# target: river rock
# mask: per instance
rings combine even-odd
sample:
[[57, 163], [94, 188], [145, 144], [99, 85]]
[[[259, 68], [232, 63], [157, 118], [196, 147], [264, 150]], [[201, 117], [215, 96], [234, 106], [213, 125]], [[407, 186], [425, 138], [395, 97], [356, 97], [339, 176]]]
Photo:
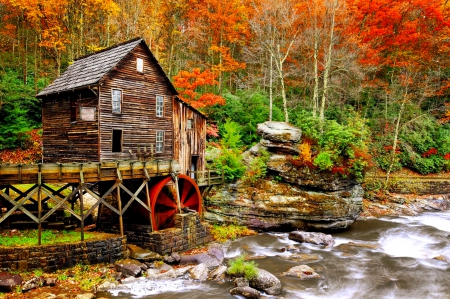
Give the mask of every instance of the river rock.
[[129, 251], [129, 257], [140, 261], [145, 262], [157, 260], [161, 260], [162, 256], [155, 252], [145, 249], [142, 248], [138, 246], [130, 244], [128, 244], [127, 247]]
[[243, 286], [245, 287], [237, 287], [230, 290], [230, 294], [234, 296], [235, 295], [240, 295], [246, 298], [252, 299], [256, 299], [260, 298], [260, 292], [248, 286]]
[[17, 274], [11, 274], [3, 272], [1, 272], [0, 275], [0, 291], [10, 292], [15, 290], [16, 287], [22, 285], [23, 280], [21, 276]]
[[117, 282], [112, 282], [106, 281], [104, 282], [98, 286], [96, 290], [99, 291], [107, 291], [113, 289], [117, 287]]
[[331, 235], [322, 233], [312, 232], [296, 231], [290, 232], [288, 238], [295, 241], [303, 243], [310, 243], [318, 245], [324, 245], [327, 247], [333, 247], [335, 242]]
[[281, 275], [297, 277], [303, 280], [304, 279], [320, 278], [320, 274], [316, 273], [314, 269], [306, 265], [301, 265], [290, 268], [287, 272], [285, 272]]
[[208, 266], [204, 263], [202, 263], [190, 269], [189, 272], [191, 276], [192, 279], [201, 281], [205, 281], [208, 277]]
[[120, 263], [116, 264], [115, 265], [115, 269], [117, 272], [121, 272], [123, 276], [128, 277], [133, 276], [131, 277], [136, 277], [140, 275], [142, 271], [142, 269], [141, 264], [136, 261], [129, 259], [128, 259]]
[[312, 261], [316, 261], [320, 259], [318, 255], [312, 254], [296, 254], [298, 253], [287, 256], [280, 256], [280, 258], [291, 261], [296, 262], [303, 262], [307, 261], [311, 262]]
[[79, 294], [74, 298], [77, 299], [93, 299], [97, 297], [92, 293], [85, 293], [83, 294]]
[[301, 137], [301, 129], [298, 128], [288, 123], [284, 122], [267, 121], [257, 125], [257, 134], [263, 137], [263, 139], [270, 140], [276, 142], [298, 142]]
[[208, 268], [212, 269], [217, 267], [221, 265], [223, 261], [224, 257], [224, 254], [222, 249], [218, 247], [210, 247], [207, 252], [189, 255], [183, 255], [183, 253], [180, 257], [179, 263], [182, 264], [190, 264], [194, 263], [199, 264], [205, 264]]
[[279, 279], [269, 272], [263, 269], [258, 269], [258, 273], [257, 277], [254, 278], [249, 281], [250, 285], [250, 287], [263, 291], [270, 295], [276, 295], [280, 294], [282, 290], [281, 283]]
[[[51, 293], [45, 292], [43, 292], [39, 294], [35, 294], [33, 298], [34, 299], [53, 299], [57, 298], [57, 296], [57, 295]], [[62, 299], [62, 296], [59, 296], [63, 294], [60, 294], [58, 297], [60, 299]], [[65, 296], [64, 298], [66, 298]]]
[[214, 270], [209, 273], [208, 277], [210, 280], [219, 281], [223, 280], [225, 278], [225, 274], [227, 270], [227, 267], [223, 265], [221, 265]]
[[44, 285], [47, 286], [55, 286], [58, 280], [58, 278], [56, 277], [48, 277], [44, 279]]
[[25, 292], [35, 288], [40, 287], [43, 283], [43, 282], [42, 278], [38, 277], [34, 277], [32, 278], [24, 283], [23, 283], [22, 287], [22, 291], [24, 291]]
[[233, 282], [235, 287], [244, 287], [249, 286], [249, 281], [244, 277], [239, 277], [235, 278]]

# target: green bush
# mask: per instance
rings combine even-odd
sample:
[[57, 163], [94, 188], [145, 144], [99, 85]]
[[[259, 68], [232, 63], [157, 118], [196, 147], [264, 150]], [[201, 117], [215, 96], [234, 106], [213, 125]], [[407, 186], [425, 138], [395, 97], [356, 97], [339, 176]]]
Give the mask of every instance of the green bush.
[[246, 168], [242, 160], [242, 154], [240, 150], [226, 149], [222, 149], [220, 154], [218, 158], [213, 161], [210, 168], [217, 169], [222, 173], [223, 173], [226, 181], [229, 182], [236, 180], [242, 177], [245, 172]]
[[253, 158], [243, 177], [243, 179], [251, 184], [254, 184], [258, 179], [263, 178], [266, 176], [267, 172], [267, 164], [269, 160], [270, 156], [269, 152], [265, 150], [261, 150], [261, 155]]
[[330, 152], [325, 151], [320, 153], [319, 153], [315, 159], [314, 160], [313, 164], [319, 168], [319, 170], [323, 171], [326, 170], [331, 170], [334, 164], [332, 160], [332, 156]]
[[241, 255], [232, 260], [229, 263], [229, 267], [227, 271], [228, 274], [241, 277], [245, 277], [248, 280], [250, 280], [257, 277], [258, 273], [258, 269], [257, 267], [258, 265], [253, 261], [245, 261], [245, 256]]

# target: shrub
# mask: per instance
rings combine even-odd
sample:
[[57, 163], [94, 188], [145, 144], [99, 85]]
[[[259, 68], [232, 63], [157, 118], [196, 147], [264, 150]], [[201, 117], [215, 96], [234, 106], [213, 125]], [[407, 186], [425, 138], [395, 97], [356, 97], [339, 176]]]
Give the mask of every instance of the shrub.
[[213, 240], [223, 243], [229, 240], [235, 240], [237, 237], [253, 235], [257, 233], [256, 232], [250, 229], [249, 229], [245, 226], [243, 226], [231, 224], [232, 225], [214, 225], [211, 230], [211, 234], [213, 238]]
[[230, 182], [236, 180], [242, 177], [245, 172], [246, 168], [242, 160], [242, 156], [241, 151], [237, 150], [229, 149], [222, 149], [220, 154], [217, 159], [213, 161], [211, 168], [217, 169], [224, 174], [225, 181]]
[[251, 184], [254, 184], [258, 179], [263, 178], [266, 176], [267, 172], [267, 164], [269, 160], [270, 156], [269, 152], [265, 150], [264, 150], [260, 152], [261, 154], [260, 156], [254, 157], [246, 171], [244, 177], [243, 175], [243, 179]]
[[253, 261], [245, 261], [245, 255], [241, 255], [230, 261], [228, 271], [227, 269], [228, 274], [241, 277], [245, 277], [248, 280], [250, 280], [257, 277], [258, 273], [258, 271], [257, 264]]

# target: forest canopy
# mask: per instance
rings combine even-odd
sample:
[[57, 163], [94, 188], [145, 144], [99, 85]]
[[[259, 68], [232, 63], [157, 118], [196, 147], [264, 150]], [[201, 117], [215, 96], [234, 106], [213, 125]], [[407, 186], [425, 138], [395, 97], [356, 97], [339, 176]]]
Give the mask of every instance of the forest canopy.
[[[218, 141], [230, 129], [229, 118], [236, 122], [242, 140], [241, 149], [257, 142], [256, 124], [268, 120], [288, 121], [302, 128], [311, 145], [322, 151], [316, 166], [339, 170], [344, 174], [349, 168], [376, 165], [389, 172], [406, 167], [424, 174], [450, 169], [449, 81], [450, 69], [450, 4], [443, 0], [279, 0], [194, 0], [3, 0], [0, 4], [0, 150], [25, 147], [31, 135], [26, 133], [40, 127], [40, 104], [34, 95], [62, 73], [76, 58], [139, 36], [144, 39], [184, 99], [208, 115], [212, 122], [211, 141]], [[337, 142], [346, 144], [341, 150], [331, 146]], [[365, 163], [355, 164], [358, 158]]]

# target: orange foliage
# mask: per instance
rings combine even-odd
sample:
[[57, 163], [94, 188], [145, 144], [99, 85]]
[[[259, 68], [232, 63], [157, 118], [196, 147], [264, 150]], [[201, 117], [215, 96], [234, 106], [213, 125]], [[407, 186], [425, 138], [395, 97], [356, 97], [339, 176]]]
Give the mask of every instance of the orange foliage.
[[20, 148], [12, 150], [4, 150], [0, 151], [0, 163], [26, 164], [35, 163], [41, 161], [42, 157], [42, 129], [35, 129], [27, 133], [29, 137], [25, 145], [25, 149]]
[[215, 105], [224, 105], [225, 101], [223, 97], [214, 94], [209, 92], [201, 94], [196, 90], [206, 86], [212, 86], [217, 84], [216, 76], [213, 72], [208, 69], [202, 72], [198, 67], [191, 72], [185, 71], [180, 71], [173, 79], [173, 83], [175, 87], [176, 87], [180, 94], [180, 98], [195, 108], [203, 108]]

